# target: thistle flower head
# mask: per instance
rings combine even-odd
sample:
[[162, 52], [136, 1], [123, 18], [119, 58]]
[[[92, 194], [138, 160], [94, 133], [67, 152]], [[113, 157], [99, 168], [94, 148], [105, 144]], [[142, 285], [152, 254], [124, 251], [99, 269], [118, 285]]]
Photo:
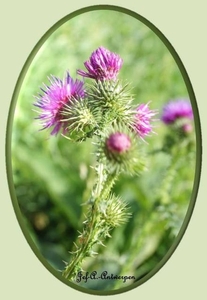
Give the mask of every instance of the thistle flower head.
[[142, 138], [148, 135], [149, 135], [150, 132], [152, 132], [152, 127], [151, 120], [152, 122], [152, 117], [156, 115], [157, 112], [154, 110], [150, 110], [148, 104], [141, 104], [137, 107], [136, 112], [134, 124], [134, 128], [138, 135]]
[[167, 103], [163, 108], [161, 119], [166, 125], [174, 125], [179, 128], [181, 128], [183, 132], [189, 132], [192, 130], [192, 126], [189, 122], [193, 119], [193, 111], [190, 102], [186, 99], [179, 99], [175, 100], [172, 100]]
[[194, 119], [193, 118], [193, 113], [191, 105], [189, 101], [185, 99], [177, 99], [179, 100], [172, 101], [172, 100], [167, 103], [163, 108], [163, 113], [161, 117], [161, 119], [165, 124], [169, 124], [174, 123], [177, 119], [182, 118]]
[[62, 80], [54, 76], [49, 77], [50, 86], [44, 85], [44, 90], [42, 87], [41, 89], [43, 93], [36, 97], [37, 101], [34, 105], [42, 110], [37, 118], [41, 120], [43, 125], [43, 129], [49, 128], [53, 128], [51, 134], [51, 135], [58, 134], [61, 130], [65, 132], [68, 125], [68, 122], [63, 119], [67, 119], [63, 113], [65, 106], [70, 104], [74, 99], [78, 99], [83, 98], [85, 94], [83, 86], [84, 84], [83, 82], [77, 79], [73, 80], [67, 71], [66, 77]]
[[103, 47], [100, 47], [92, 53], [88, 61], [87, 60], [84, 64], [88, 72], [82, 70], [78, 70], [77, 73], [81, 76], [103, 81], [104, 80], [116, 80], [117, 75], [119, 71], [122, 66], [123, 61], [120, 57], [120, 56], [114, 53]]

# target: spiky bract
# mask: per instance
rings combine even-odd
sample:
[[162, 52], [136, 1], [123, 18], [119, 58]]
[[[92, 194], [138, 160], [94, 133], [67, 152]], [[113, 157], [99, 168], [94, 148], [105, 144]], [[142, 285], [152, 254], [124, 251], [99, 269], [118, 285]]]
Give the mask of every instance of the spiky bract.
[[71, 101], [70, 105], [65, 105], [64, 110], [62, 113], [64, 117], [64, 122], [68, 123], [66, 127], [67, 131], [67, 135], [64, 136], [68, 138], [75, 141], [82, 141], [89, 137], [92, 137], [95, 131], [98, 127], [98, 122], [97, 124], [98, 119], [97, 115], [99, 113], [96, 108], [90, 106], [88, 102], [87, 98], [83, 99], [75, 100]]
[[97, 81], [90, 85], [87, 92], [87, 96], [92, 107], [98, 107], [101, 112], [102, 119], [100, 120], [100, 124], [107, 124], [115, 122], [118, 123], [128, 124], [128, 126], [133, 126], [134, 120], [135, 110], [131, 104], [133, 99], [129, 91], [128, 84], [122, 85], [120, 81]]

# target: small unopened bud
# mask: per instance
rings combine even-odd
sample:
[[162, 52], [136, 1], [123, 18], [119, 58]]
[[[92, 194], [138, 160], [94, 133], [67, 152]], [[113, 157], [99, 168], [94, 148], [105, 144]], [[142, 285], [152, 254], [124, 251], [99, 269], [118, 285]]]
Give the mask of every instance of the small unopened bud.
[[145, 164], [143, 159], [143, 155], [141, 154], [140, 147], [138, 147], [138, 141], [137, 134], [128, 128], [120, 125], [110, 130], [105, 132], [102, 137], [97, 154], [101, 162], [105, 164], [108, 172], [111, 173], [115, 172], [120, 173], [118, 172], [123, 172], [127, 174], [139, 174], [145, 168]]
[[188, 133], [190, 133], [193, 129], [191, 124], [184, 124], [182, 127], [183, 132]]
[[118, 132], [111, 134], [106, 141], [106, 145], [109, 152], [110, 151], [114, 153], [118, 153], [120, 154], [126, 152], [131, 147], [131, 143], [130, 139], [126, 134]]

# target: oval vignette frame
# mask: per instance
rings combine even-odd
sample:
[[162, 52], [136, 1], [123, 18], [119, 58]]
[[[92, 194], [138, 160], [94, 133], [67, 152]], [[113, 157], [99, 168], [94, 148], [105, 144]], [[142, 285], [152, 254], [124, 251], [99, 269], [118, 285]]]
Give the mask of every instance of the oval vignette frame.
[[[186, 230], [192, 214], [195, 205], [200, 179], [202, 155], [202, 147], [201, 130], [198, 109], [193, 89], [189, 78], [180, 58], [173, 47], [164, 35], [151, 23], [143, 17], [132, 11], [118, 6], [108, 5], [95, 5], [80, 9], [64, 17], [49, 29], [39, 41], [34, 48], [27, 59], [21, 71], [14, 90], [8, 116], [6, 140], [6, 163], [8, 183], [12, 202], [19, 224], [27, 241], [35, 254], [44, 266], [58, 279], [69, 286], [79, 291], [90, 294], [99, 295], [112, 295], [122, 293], [135, 288], [139, 286], [148, 280], [153, 276], [161, 269], [171, 256], [179, 244]], [[182, 225], [178, 234], [173, 243], [168, 251], [154, 269], [153, 269], [138, 281], [130, 285], [125, 288], [121, 288], [117, 290], [105, 291], [94, 290], [83, 288], [67, 280], [57, 271], [51, 266], [39, 251], [22, 221], [22, 215], [18, 203], [15, 192], [12, 175], [11, 152], [11, 142], [13, 119], [18, 95], [25, 76], [30, 65], [40, 48], [52, 33], [63, 24], [67, 21], [81, 14], [97, 10], [112, 10], [121, 12], [127, 14], [140, 21], [152, 30], [160, 39], [165, 45], [171, 54], [175, 61], [184, 80], [191, 102], [193, 109], [195, 125], [196, 147], [196, 156], [195, 179], [194, 179], [190, 202]]]

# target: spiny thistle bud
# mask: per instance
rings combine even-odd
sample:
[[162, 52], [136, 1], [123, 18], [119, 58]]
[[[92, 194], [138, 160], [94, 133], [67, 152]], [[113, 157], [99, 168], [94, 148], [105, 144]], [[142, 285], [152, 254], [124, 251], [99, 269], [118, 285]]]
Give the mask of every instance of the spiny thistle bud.
[[86, 72], [82, 70], [78, 70], [77, 73], [81, 76], [103, 81], [104, 80], [116, 80], [117, 75], [121, 67], [123, 62], [121, 58], [116, 54], [103, 47], [100, 47], [92, 53], [90, 59], [84, 63], [84, 64], [88, 72]]
[[44, 92], [37, 97], [36, 96], [37, 101], [34, 105], [42, 110], [37, 118], [41, 120], [43, 124], [43, 129], [52, 127], [53, 129], [50, 135], [57, 135], [61, 131], [64, 133], [66, 133], [68, 125], [67, 119], [64, 114], [65, 105], [69, 106], [72, 101], [76, 99], [84, 98], [85, 92], [83, 87], [84, 83], [79, 80], [73, 80], [70, 76], [68, 71], [65, 78], [63, 81], [53, 75], [49, 80], [52, 85], [48, 86], [44, 85], [44, 89], [42, 88], [40, 89]]
[[120, 154], [126, 152], [131, 147], [131, 143], [130, 139], [126, 134], [118, 132], [111, 134], [106, 141], [106, 146], [109, 151], [113, 153]]
[[118, 197], [112, 194], [111, 194], [108, 199], [100, 202], [99, 206], [100, 212], [102, 216], [101, 218], [105, 220], [106, 224], [111, 228], [114, 228], [126, 223], [131, 215], [128, 210], [129, 210], [126, 203], [124, 202]]
[[120, 126], [116, 127], [116, 126], [109, 129], [101, 136], [101, 140], [98, 146], [98, 152], [97, 154], [99, 159], [105, 164], [107, 168], [109, 173], [115, 173], [124, 172], [130, 174], [139, 174], [146, 167], [143, 161], [143, 157], [141, 154], [140, 147], [138, 147], [138, 141], [137, 137], [128, 127]]

